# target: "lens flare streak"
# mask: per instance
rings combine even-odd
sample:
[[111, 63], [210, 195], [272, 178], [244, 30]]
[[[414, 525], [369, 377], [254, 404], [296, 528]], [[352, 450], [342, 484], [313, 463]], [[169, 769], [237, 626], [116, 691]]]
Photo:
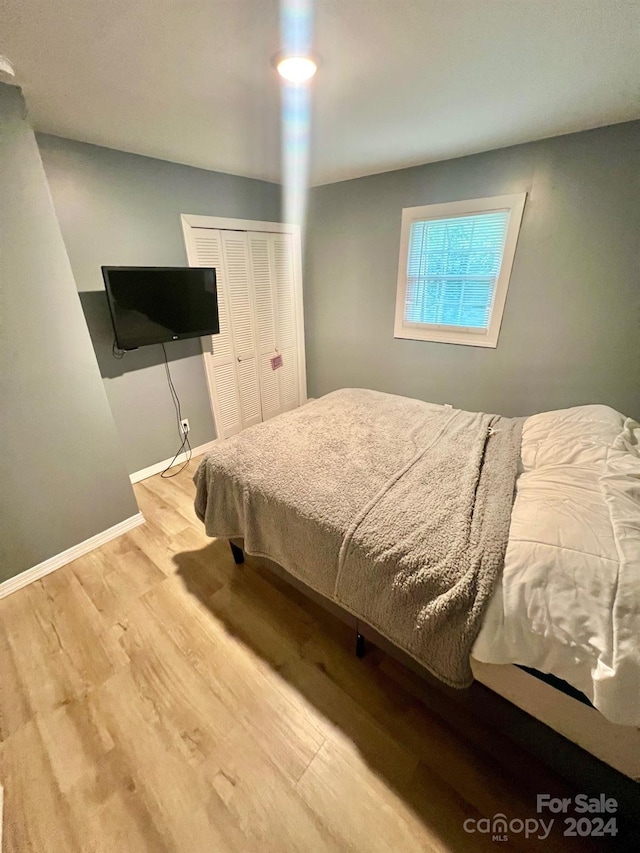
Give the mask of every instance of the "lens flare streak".
[[[310, 80], [298, 83], [281, 79], [283, 203], [284, 222], [299, 224], [303, 235], [305, 221], [308, 192], [309, 175], [312, 89]], [[313, 27], [313, 0], [281, 0], [280, 21], [282, 55], [303, 57], [311, 55]]]

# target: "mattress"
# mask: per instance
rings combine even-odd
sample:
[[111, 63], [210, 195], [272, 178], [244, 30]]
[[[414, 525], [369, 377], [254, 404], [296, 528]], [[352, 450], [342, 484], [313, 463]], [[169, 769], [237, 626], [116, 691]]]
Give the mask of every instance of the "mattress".
[[640, 727], [640, 425], [605, 406], [585, 406], [528, 417], [523, 429], [521, 460], [503, 573], [491, 599], [471, 656], [484, 663], [518, 663], [561, 678], [584, 693], [605, 717], [616, 723]]

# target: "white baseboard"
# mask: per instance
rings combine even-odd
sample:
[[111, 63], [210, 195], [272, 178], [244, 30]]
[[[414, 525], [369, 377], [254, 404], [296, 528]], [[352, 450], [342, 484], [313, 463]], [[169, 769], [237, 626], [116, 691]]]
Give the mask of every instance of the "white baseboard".
[[[162, 472], [173, 461], [173, 457], [154, 464], [131, 474], [130, 475], [130, 481], [133, 484]], [[192, 457], [202, 455], [210, 450], [216, 444], [217, 438], [209, 442], [192, 449]], [[185, 452], [178, 455], [175, 460], [174, 466], [178, 466], [186, 461], [189, 454]]]
[[94, 536], [5, 581], [0, 584], [0, 598], [3, 598], [86, 554], [113, 539], [144, 523], [145, 519], [139, 511], [138, 513]]

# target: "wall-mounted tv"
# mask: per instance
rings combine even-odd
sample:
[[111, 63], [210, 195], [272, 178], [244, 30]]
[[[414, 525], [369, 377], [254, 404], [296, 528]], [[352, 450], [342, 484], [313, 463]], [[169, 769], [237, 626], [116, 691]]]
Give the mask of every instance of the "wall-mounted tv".
[[129, 350], [148, 345], [219, 333], [219, 320], [215, 268], [135, 267], [110, 267], [102, 266], [102, 270], [117, 347], [122, 350]]

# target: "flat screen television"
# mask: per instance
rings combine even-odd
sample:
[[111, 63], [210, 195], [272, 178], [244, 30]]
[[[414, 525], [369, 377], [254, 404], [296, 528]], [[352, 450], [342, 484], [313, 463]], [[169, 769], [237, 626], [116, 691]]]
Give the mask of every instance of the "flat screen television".
[[110, 267], [102, 266], [102, 270], [117, 347], [122, 350], [129, 350], [148, 345], [219, 333], [219, 320], [215, 268], [135, 267]]

